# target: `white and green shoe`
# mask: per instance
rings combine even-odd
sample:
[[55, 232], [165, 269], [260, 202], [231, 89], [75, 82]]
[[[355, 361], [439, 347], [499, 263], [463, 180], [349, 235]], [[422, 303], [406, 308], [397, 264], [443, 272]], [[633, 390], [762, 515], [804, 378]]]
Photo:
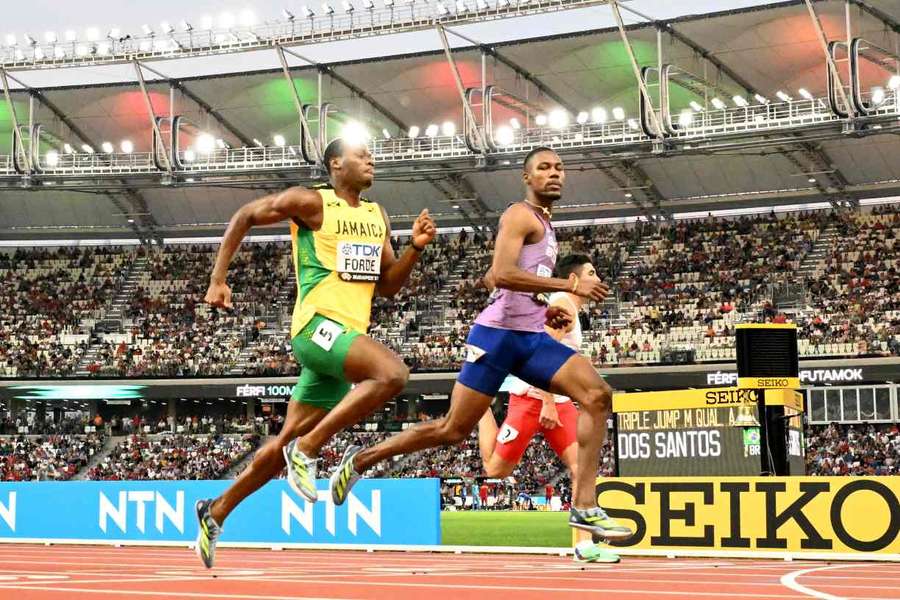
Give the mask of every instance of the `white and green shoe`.
[[318, 459], [308, 457], [297, 448], [297, 441], [293, 440], [283, 448], [283, 452], [287, 467], [287, 480], [291, 488], [299, 495], [311, 503], [316, 502], [318, 497], [316, 486], [317, 467]]
[[628, 538], [634, 535], [632, 530], [620, 524], [610, 517], [600, 506], [587, 509], [579, 509], [572, 507], [570, 511], [569, 526], [575, 528], [588, 531], [599, 536], [604, 539], [619, 539]]
[[574, 561], [578, 563], [607, 563], [611, 564], [620, 562], [620, 557], [615, 553], [602, 546], [589, 541], [585, 541], [576, 545], [574, 552]]
[[352, 445], [347, 447], [340, 462], [331, 476], [329, 482], [329, 487], [331, 494], [333, 505], [340, 505], [344, 503], [353, 485], [361, 478], [360, 474], [355, 471], [353, 464], [353, 459], [362, 449], [360, 446]]

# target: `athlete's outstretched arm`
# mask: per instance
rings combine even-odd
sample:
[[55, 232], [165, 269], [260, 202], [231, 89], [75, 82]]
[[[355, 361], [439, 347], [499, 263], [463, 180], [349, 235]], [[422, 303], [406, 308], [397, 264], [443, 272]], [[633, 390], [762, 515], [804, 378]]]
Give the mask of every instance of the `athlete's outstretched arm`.
[[490, 272], [493, 276], [493, 284], [497, 287], [523, 292], [541, 292], [564, 291], [572, 292], [584, 297], [589, 297], [599, 301], [605, 298], [608, 293], [608, 287], [601, 283], [582, 282], [574, 275], [567, 279], [537, 276], [518, 267], [519, 255], [529, 234], [534, 230], [535, 218], [531, 210], [522, 204], [514, 204], [505, 212], [500, 221], [495, 247], [494, 258]]
[[386, 212], [382, 209], [384, 219], [387, 229], [387, 234], [382, 252], [381, 274], [377, 287], [377, 293], [384, 297], [392, 297], [404, 286], [423, 249], [432, 241], [436, 233], [436, 227], [427, 210], [423, 210], [417, 218], [413, 226], [412, 243], [398, 259], [394, 253], [390, 240], [390, 223]]
[[321, 227], [322, 213], [322, 200], [319, 192], [299, 187], [293, 187], [279, 193], [266, 196], [244, 205], [233, 215], [225, 232], [210, 279], [210, 285], [204, 300], [215, 306], [231, 308], [231, 291], [226, 282], [226, 276], [229, 264], [245, 236], [251, 227], [271, 224], [290, 219], [295, 219], [314, 229]]

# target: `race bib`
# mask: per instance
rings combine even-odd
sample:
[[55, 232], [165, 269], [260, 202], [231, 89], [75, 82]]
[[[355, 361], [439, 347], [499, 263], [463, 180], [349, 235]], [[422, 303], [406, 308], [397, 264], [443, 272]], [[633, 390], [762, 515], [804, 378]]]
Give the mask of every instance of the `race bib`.
[[507, 443], [512, 441], [516, 439], [519, 433], [516, 429], [509, 425], [504, 423], [499, 431], [496, 439], [500, 443]]
[[466, 344], [466, 362], [476, 362], [486, 353], [485, 350], [469, 344]]
[[545, 265], [538, 265], [536, 273], [538, 277], [546, 277], [548, 278], [552, 276], [552, 269], [551, 269]]
[[325, 320], [320, 323], [316, 328], [311, 340], [325, 351], [330, 351], [336, 340], [343, 332], [343, 327], [334, 322]]
[[376, 282], [380, 278], [382, 245], [370, 243], [342, 241], [337, 243], [336, 268], [339, 278], [345, 281], [355, 281]]

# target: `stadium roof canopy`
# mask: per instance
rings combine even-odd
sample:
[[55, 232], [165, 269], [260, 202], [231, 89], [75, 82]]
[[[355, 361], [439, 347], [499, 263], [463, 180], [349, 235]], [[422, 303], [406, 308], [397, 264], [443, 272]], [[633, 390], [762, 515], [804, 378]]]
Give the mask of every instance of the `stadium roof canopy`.
[[[900, 141], [897, 122], [878, 131], [836, 133], [801, 144], [749, 143], [709, 152], [647, 150], [622, 160], [591, 162], [589, 152], [571, 169], [564, 204], [578, 217], [616, 216], [658, 210], [671, 212], [895, 195], [900, 189]], [[750, 0], [637, 0], [621, 3], [631, 45], [640, 65], [655, 66], [660, 59], [707, 81], [672, 88], [671, 103], [676, 111], [688, 110], [692, 101], [708, 108], [713, 95], [734, 106], [736, 95], [752, 103], [755, 93], [774, 101], [778, 91], [798, 99], [802, 88], [817, 99], [827, 96], [824, 53], [804, 2], [761, 2]], [[465, 87], [498, 86], [512, 104], [528, 104], [531, 119], [560, 107], [575, 113], [621, 108], [629, 119], [639, 115], [639, 95], [630, 60], [608, 6], [598, 6], [454, 26], [452, 30], [479, 44], [448, 36]], [[291, 47], [309, 63], [289, 55], [292, 77], [303, 102], [317, 105], [320, 99], [339, 108], [343, 117], [361, 121], [379, 137], [403, 137], [413, 125], [424, 135], [429, 125], [451, 122], [459, 132], [464, 126], [463, 110], [454, 77], [434, 28]], [[63, 190], [15, 183], [0, 189], [0, 239], [133, 233], [131, 227], [146, 226], [161, 232], [217, 231], [239, 205], [291, 180], [283, 175], [228, 179], [201, 186], [122, 181]], [[145, 62], [147, 88], [156, 115], [178, 114], [194, 125], [182, 143], [189, 146], [204, 131], [234, 148], [257, 145], [299, 144], [300, 130], [293, 96], [274, 49]], [[97, 153], [106, 141], [118, 148], [128, 139], [136, 154], [150, 152], [152, 138], [147, 109], [132, 63], [62, 68], [10, 69], [13, 106], [20, 124], [29, 120], [42, 124], [41, 152], [64, 152], [66, 143], [79, 153], [87, 140]], [[472, 198], [491, 215], [520, 197], [519, 173], [510, 167], [487, 171], [475, 165], [444, 178], [438, 167], [426, 175], [394, 175], [377, 183], [371, 193], [401, 224], [427, 206], [445, 223], [459, 223]], [[204, 9], [222, 11], [219, 2], [193, 2], [187, 15], [184, 2], [126, 3], [91, 13], [91, 2], [62, 3], [33, 0], [30, 13], [18, 10], [4, 22], [22, 47], [25, 33], [42, 40], [52, 30], [61, 41], [71, 27], [80, 40], [86, 27], [139, 32], [144, 22], [161, 35], [159, 21], [200, 20]], [[894, 0], [851, 0], [849, 10], [852, 34], [893, 53], [900, 54], [900, 4]], [[814, 2], [828, 40], [847, 40], [845, 2]], [[861, 65], [861, 87], [887, 89], [900, 64], [891, 61]], [[0, 103], [0, 154], [11, 154], [12, 118], [8, 103]], [[255, 2], [257, 21], [281, 19], [281, 1]], [[354, 0], [354, 18], [366, 20], [365, 2]], [[409, 9], [408, 0], [395, 0], [396, 13]], [[301, 5], [288, 7], [302, 21]]]

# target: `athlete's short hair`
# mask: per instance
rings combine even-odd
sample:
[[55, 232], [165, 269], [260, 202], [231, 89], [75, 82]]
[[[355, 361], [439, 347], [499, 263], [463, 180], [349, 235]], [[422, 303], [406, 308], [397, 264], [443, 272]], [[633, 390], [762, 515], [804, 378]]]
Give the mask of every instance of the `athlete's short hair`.
[[534, 156], [540, 153], [545, 152], [551, 152], [556, 154], [555, 150], [549, 147], [544, 146], [540, 146], [531, 150], [526, 156], [523, 162], [523, 170], [527, 172], [529, 168], [530, 163]]
[[326, 147], [323, 154], [323, 162], [329, 176], [331, 176], [331, 161], [342, 156], [344, 152], [345, 148], [343, 140], [340, 138], [334, 138]]
[[587, 255], [575, 254], [565, 256], [556, 262], [554, 277], [565, 279], [574, 273], [585, 264], [591, 262], [591, 258]]

